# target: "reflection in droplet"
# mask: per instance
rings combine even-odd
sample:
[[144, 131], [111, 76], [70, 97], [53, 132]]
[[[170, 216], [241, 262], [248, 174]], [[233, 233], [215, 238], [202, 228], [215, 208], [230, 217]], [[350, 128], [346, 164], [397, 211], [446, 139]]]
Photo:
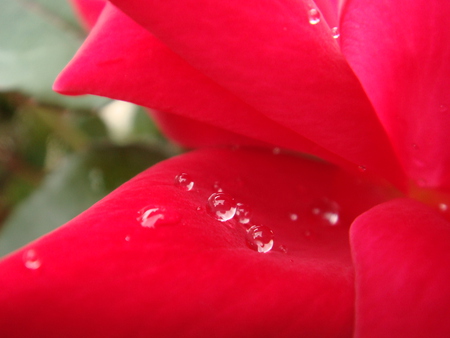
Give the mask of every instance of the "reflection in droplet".
[[161, 225], [174, 224], [179, 222], [180, 218], [179, 214], [176, 211], [165, 208], [167, 207], [151, 206], [147, 206], [139, 211], [137, 219], [140, 224], [144, 227], [153, 228], [157, 225]]
[[314, 25], [319, 23], [321, 19], [321, 17], [320, 13], [317, 9], [313, 8], [314, 9], [310, 9], [308, 14], [309, 16], [309, 23]]
[[340, 32], [338, 27], [333, 27], [331, 30], [333, 38], [336, 39], [340, 37]]
[[31, 249], [28, 250], [23, 253], [23, 260], [25, 267], [31, 270], [35, 270], [41, 267], [41, 262], [35, 250]]
[[340, 216], [340, 208], [337, 203], [326, 198], [323, 198], [314, 203], [311, 210], [312, 214], [322, 223], [325, 225], [335, 226], [339, 224]]
[[270, 251], [273, 247], [274, 234], [272, 230], [268, 227], [263, 225], [252, 225], [247, 231], [247, 244], [253, 249], [257, 251], [262, 253], [266, 253]]
[[190, 191], [192, 190], [194, 186], [194, 182], [187, 173], [181, 173], [175, 177], [175, 185], [181, 189], [186, 191]]
[[231, 219], [235, 216], [236, 212], [236, 202], [233, 197], [225, 193], [220, 192], [214, 193], [208, 198], [207, 210], [210, 216], [219, 221], [223, 222], [227, 221]]
[[235, 217], [238, 221], [239, 223], [243, 224], [247, 224], [250, 222], [252, 214], [252, 211], [250, 207], [242, 203], [237, 203], [236, 206], [236, 212]]

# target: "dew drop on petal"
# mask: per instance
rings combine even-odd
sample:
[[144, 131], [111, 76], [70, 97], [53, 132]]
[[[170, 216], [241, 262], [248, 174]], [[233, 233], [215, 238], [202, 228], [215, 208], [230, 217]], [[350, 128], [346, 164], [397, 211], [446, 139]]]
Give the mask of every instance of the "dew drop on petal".
[[360, 165], [359, 164], [358, 169], [360, 172], [365, 172], [367, 170], [366, 166], [362, 165]]
[[268, 227], [263, 225], [252, 225], [247, 231], [247, 243], [252, 249], [261, 253], [266, 253], [273, 249], [274, 232]]
[[335, 40], [336, 39], [340, 37], [340, 32], [338, 27], [334, 27], [331, 29], [332, 35], [332, 36]]
[[439, 203], [439, 205], [438, 206], [440, 211], [444, 212], [448, 211], [448, 205], [445, 203]]
[[290, 220], [293, 221], [297, 221], [298, 219], [298, 215], [294, 213], [290, 213], [292, 214], [289, 214]]
[[219, 181], [215, 181], [213, 185], [213, 187], [214, 191], [219, 192], [223, 192], [223, 190]]
[[128, 234], [125, 238], [125, 241], [129, 242], [131, 238]]
[[309, 23], [313, 25], [317, 24], [320, 22], [321, 18], [320, 12], [317, 9], [313, 8], [311, 10], [310, 8], [308, 15], [309, 19]]
[[217, 220], [223, 222], [227, 221], [231, 219], [235, 216], [236, 212], [236, 202], [233, 197], [226, 193], [219, 192], [217, 193], [213, 193], [208, 199], [207, 208], [208, 214]]
[[236, 212], [235, 217], [238, 221], [239, 223], [243, 224], [247, 224], [250, 222], [252, 214], [252, 211], [250, 207], [242, 203], [237, 203], [236, 206]]
[[326, 198], [323, 198], [314, 203], [311, 209], [312, 214], [324, 225], [335, 226], [339, 224], [340, 216], [340, 208], [337, 203]]
[[192, 190], [194, 186], [194, 182], [187, 173], [181, 173], [175, 177], [175, 185], [179, 188], [186, 191], [190, 191]]
[[144, 227], [153, 228], [157, 225], [166, 225], [178, 223], [180, 219], [180, 217], [178, 213], [172, 210], [170, 210], [164, 207], [154, 206], [147, 206], [139, 211], [137, 219], [140, 224]]
[[23, 260], [25, 267], [31, 270], [35, 270], [41, 267], [41, 260], [39, 259], [37, 254], [35, 250], [31, 249], [26, 251], [25, 251], [23, 255]]

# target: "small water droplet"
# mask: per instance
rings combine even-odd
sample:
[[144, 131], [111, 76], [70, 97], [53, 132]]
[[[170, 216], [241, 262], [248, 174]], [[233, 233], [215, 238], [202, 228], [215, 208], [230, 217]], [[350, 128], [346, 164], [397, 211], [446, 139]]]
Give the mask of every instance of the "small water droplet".
[[281, 149], [278, 147], [276, 147], [272, 149], [272, 153], [275, 155], [279, 155], [281, 153]]
[[25, 251], [23, 255], [23, 259], [25, 267], [31, 270], [35, 270], [41, 267], [41, 262], [35, 250], [31, 249], [26, 251]]
[[242, 224], [247, 224], [250, 222], [252, 214], [252, 211], [250, 207], [242, 203], [237, 203], [236, 206], [236, 211], [235, 218], [237, 218], [238, 222]]
[[192, 190], [194, 186], [194, 182], [191, 178], [187, 173], [181, 173], [175, 177], [175, 185], [181, 189], [186, 191], [190, 191]]
[[448, 205], [445, 203], [440, 203], [438, 206], [440, 210], [440, 211], [445, 212], [448, 210]]
[[339, 225], [340, 215], [340, 208], [337, 203], [326, 198], [322, 198], [313, 205], [311, 210], [313, 215], [325, 225], [334, 226]]
[[137, 219], [140, 224], [144, 227], [153, 228], [157, 225], [161, 225], [174, 224], [179, 222], [180, 218], [179, 214], [177, 212], [168, 209], [164, 207], [154, 206], [147, 206], [139, 211]]
[[292, 214], [289, 214], [290, 220], [293, 221], [297, 221], [298, 219], [298, 215], [294, 213], [290, 213]]
[[213, 187], [214, 191], [219, 192], [223, 192], [223, 190], [219, 181], [215, 181], [213, 185]]
[[263, 225], [252, 225], [247, 231], [247, 244], [253, 249], [257, 251], [262, 253], [266, 253], [270, 251], [273, 247], [274, 235], [273, 231], [268, 227]]
[[338, 27], [334, 27], [331, 29], [332, 35], [332, 36], [335, 40], [336, 39], [340, 37], [340, 32]]
[[208, 199], [207, 210], [210, 215], [215, 219], [222, 222], [228, 221], [234, 217], [236, 213], [236, 202], [233, 197], [225, 193], [219, 192], [217, 193], [213, 193]]
[[204, 208], [202, 206], [198, 206], [197, 208], [196, 206], [196, 211], [202, 213], [204, 212]]
[[321, 18], [320, 12], [317, 9], [313, 8], [314, 9], [310, 9], [308, 14], [309, 16], [309, 23], [313, 25], [318, 24], [320, 22]]
[[288, 252], [288, 248], [284, 245], [280, 245], [279, 248], [280, 252], [281, 250], [282, 252], [287, 254]]
[[367, 170], [366, 166], [362, 165], [360, 165], [359, 164], [358, 169], [360, 172], [365, 172]]
[[131, 238], [128, 234], [125, 238], [125, 241], [129, 242]]

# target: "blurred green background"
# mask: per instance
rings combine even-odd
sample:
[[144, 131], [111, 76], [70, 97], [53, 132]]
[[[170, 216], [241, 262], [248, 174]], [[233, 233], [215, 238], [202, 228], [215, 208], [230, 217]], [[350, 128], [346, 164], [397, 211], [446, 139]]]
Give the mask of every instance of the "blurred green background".
[[67, 97], [54, 93], [51, 88], [54, 80], [74, 54], [85, 38], [87, 32], [78, 24], [67, 1], [43, 0], [0, 0], [0, 257], [63, 224], [89, 207], [121, 184], [155, 163], [174, 155], [180, 151], [163, 138], [142, 108], [127, 103], [96, 97]]

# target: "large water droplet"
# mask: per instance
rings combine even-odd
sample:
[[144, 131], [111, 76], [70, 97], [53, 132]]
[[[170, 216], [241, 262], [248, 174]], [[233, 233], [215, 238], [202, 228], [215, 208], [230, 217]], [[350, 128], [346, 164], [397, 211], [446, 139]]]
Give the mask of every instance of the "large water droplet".
[[339, 224], [340, 216], [340, 208], [337, 203], [326, 198], [323, 198], [313, 204], [311, 211], [314, 216], [324, 225], [335, 226]]
[[309, 18], [309, 23], [313, 25], [317, 24], [320, 22], [321, 18], [320, 12], [317, 9], [313, 8], [314, 9], [310, 9], [308, 14]]
[[332, 35], [332, 36], [335, 40], [336, 39], [340, 37], [340, 32], [338, 27], [334, 27], [331, 29]]
[[175, 185], [181, 189], [186, 191], [190, 191], [192, 190], [194, 186], [194, 182], [187, 173], [181, 173], [175, 177]]
[[179, 223], [180, 217], [178, 213], [172, 210], [170, 210], [164, 207], [154, 206], [147, 206], [138, 212], [139, 216], [137, 218], [138, 222], [144, 227], [153, 228], [157, 225], [165, 225]]
[[236, 202], [233, 197], [225, 193], [219, 192], [217, 193], [213, 193], [208, 199], [207, 210], [210, 215], [215, 219], [222, 222], [228, 221], [234, 217], [236, 213]]
[[268, 227], [263, 225], [252, 225], [247, 231], [247, 244], [253, 249], [257, 251], [262, 253], [266, 253], [270, 251], [273, 247], [274, 234], [272, 230]]
[[35, 250], [31, 249], [26, 251], [25, 251], [23, 255], [23, 260], [25, 267], [31, 270], [35, 270], [41, 267], [41, 262]]
[[238, 221], [239, 223], [243, 224], [247, 224], [250, 222], [252, 214], [252, 211], [250, 207], [242, 203], [237, 203], [236, 208], [236, 212], [235, 217]]

